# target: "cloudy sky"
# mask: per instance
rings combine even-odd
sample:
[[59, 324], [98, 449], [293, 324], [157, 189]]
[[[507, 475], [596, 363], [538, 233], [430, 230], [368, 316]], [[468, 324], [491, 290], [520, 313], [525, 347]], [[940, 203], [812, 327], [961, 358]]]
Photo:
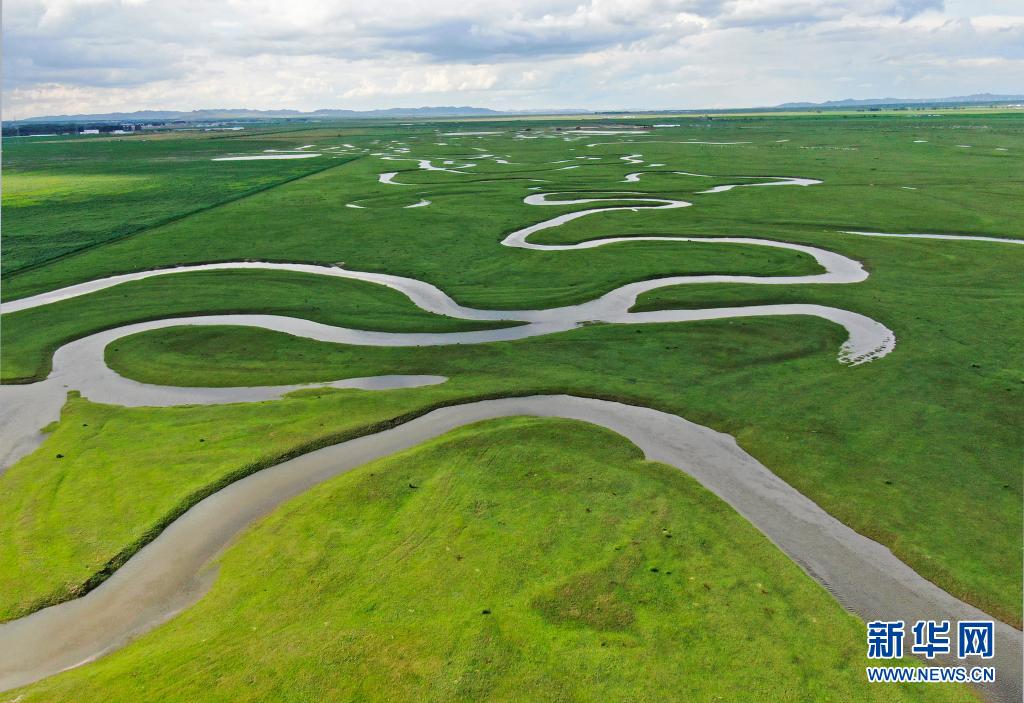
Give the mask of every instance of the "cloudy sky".
[[216, 107], [365, 109], [383, 107], [458, 104], [506, 109], [579, 108], [593, 109], [734, 107], [858, 97], [934, 97], [981, 92], [1024, 93], [1024, 0], [378, 0], [5, 0], [3, 11], [3, 115], [7, 120], [47, 114]]

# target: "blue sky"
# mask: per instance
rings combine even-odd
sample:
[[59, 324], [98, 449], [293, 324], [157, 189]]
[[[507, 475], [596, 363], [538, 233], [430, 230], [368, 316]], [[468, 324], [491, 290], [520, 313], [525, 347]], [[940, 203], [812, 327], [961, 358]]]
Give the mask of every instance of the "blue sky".
[[795, 100], [817, 101], [850, 97], [934, 97], [979, 92], [1024, 92], [1024, 0], [515, 0], [392, 0], [387, 2], [302, 0], [5, 0], [4, 5], [4, 118], [17, 119], [35, 115], [145, 109], [191, 109], [212, 107], [365, 109], [381, 107], [457, 104], [509, 109], [580, 108], [603, 109], [657, 109], [770, 105]]

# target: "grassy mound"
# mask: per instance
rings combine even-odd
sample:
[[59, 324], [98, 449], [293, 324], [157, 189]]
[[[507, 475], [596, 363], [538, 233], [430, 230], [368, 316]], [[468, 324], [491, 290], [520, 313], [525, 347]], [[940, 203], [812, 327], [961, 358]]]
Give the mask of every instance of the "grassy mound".
[[[1020, 463], [1021, 387], [1019, 365], [1010, 352], [1022, 326], [1013, 317], [1020, 298], [1007, 271], [1016, 261], [1004, 255], [969, 278], [991, 271], [990, 286], [956, 285], [959, 275], [911, 276], [903, 286], [886, 285], [892, 274], [858, 286], [810, 286], [795, 292], [765, 286], [764, 301], [820, 302], [862, 311], [892, 326], [899, 340], [895, 351], [884, 359], [851, 369], [836, 362], [843, 329], [814, 318], [800, 316], [660, 325], [596, 325], [566, 333], [501, 344], [419, 348], [371, 348], [321, 343], [264, 330], [222, 327], [166, 329], [128, 337], [107, 348], [107, 362], [121, 373], [146, 382], [191, 385], [249, 385], [302, 382], [383, 373], [437, 373], [464, 380], [475, 394], [515, 392], [521, 387], [616, 399], [660, 409], [730, 434], [765, 465], [850, 527], [885, 544], [918, 572], [959, 597], [1007, 621], [1020, 623], [1021, 478]], [[658, 293], [660, 306], [697, 296], [698, 305], [730, 305], [732, 294], [750, 296], [750, 291], [711, 287], [720, 297], [701, 297], [702, 287], [686, 286]], [[906, 305], [912, 286], [920, 285], [918, 304]], [[951, 256], [949, 249], [931, 248], [931, 256]]]
[[675, 469], [643, 461], [639, 451], [617, 435], [579, 422], [515, 418], [473, 425], [332, 480], [290, 502], [246, 533], [222, 558], [217, 584], [196, 606], [116, 654], [13, 693], [23, 703], [48, 700], [107, 701], [421, 700], [630, 701], [699, 700], [843, 701], [970, 700], [967, 690], [952, 687], [871, 685], [864, 680], [864, 628], [741, 517]]

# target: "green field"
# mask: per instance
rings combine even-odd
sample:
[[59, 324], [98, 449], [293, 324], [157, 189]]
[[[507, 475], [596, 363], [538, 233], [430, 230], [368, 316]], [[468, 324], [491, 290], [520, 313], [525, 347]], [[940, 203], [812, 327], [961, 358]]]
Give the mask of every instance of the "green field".
[[[644, 244], [566, 254], [516, 250], [495, 246], [503, 233], [578, 207], [527, 207], [520, 202], [535, 178], [545, 179], [544, 189], [586, 192], [632, 191], [692, 198], [694, 206], [683, 210], [619, 213], [579, 220], [538, 237], [572, 241], [614, 234], [743, 235], [799, 241], [800, 236], [827, 243], [833, 230], [919, 231], [1020, 236], [1020, 183], [1019, 120], [966, 121], [955, 131], [924, 120], [880, 120], [887, 129], [859, 120], [765, 120], [665, 130], [665, 139], [695, 138], [705, 141], [756, 141], [756, 145], [677, 145], [650, 137], [645, 145], [632, 143], [585, 147], [617, 138], [593, 137], [568, 144], [558, 139], [516, 140], [503, 136], [474, 139], [473, 146], [515, 156], [507, 166], [484, 160], [465, 174], [418, 171], [414, 162], [386, 161], [368, 156], [247, 198], [5, 280], [5, 299], [138, 268], [245, 259], [331, 263], [343, 261], [349, 268], [408, 276], [433, 283], [464, 304], [497, 308], [544, 307], [586, 300], [617, 285], [641, 278], [709, 270], [687, 267], [702, 258], [698, 247]], [[815, 188], [741, 188], [725, 194], [693, 195], [716, 184], [735, 182], [729, 175], [800, 176], [826, 181]], [[440, 158], [472, 154], [471, 147], [453, 145], [432, 132], [417, 154]], [[622, 184], [625, 174], [643, 169], [616, 158], [639, 151], [651, 162], [668, 164], [637, 184]], [[291, 143], [351, 143], [327, 129], [289, 137]], [[605, 160], [562, 171], [550, 162], [580, 156], [607, 156]], [[377, 184], [378, 172], [403, 171], [401, 181], [417, 185], [398, 187]], [[245, 164], [289, 164], [288, 162], [205, 162], [215, 172]], [[717, 273], [743, 273], [730, 258], [719, 254]], [[670, 174], [675, 169], [719, 176], [703, 179]], [[431, 207], [404, 210], [422, 196], [435, 201]], [[772, 255], [758, 249], [748, 255], [758, 262]], [[957, 148], [967, 133], [975, 147]], [[345, 208], [348, 202], [365, 204], [365, 210]], [[771, 273], [793, 273], [776, 263]]]
[[[186, 140], [148, 139], [142, 135], [130, 138], [104, 138], [4, 140], [4, 184], [2, 202], [5, 222], [3, 276], [43, 266], [48, 262], [122, 238], [208, 208], [245, 197], [339, 163], [312, 160], [232, 162], [221, 164], [230, 168], [211, 168], [210, 159], [231, 154], [239, 142], [224, 139], [196, 138]], [[279, 148], [281, 142], [268, 139], [248, 141], [245, 150]]]
[[[215, 326], [169, 328], [121, 339], [106, 349], [107, 364], [126, 377], [147, 383], [187, 386], [278, 385], [384, 374], [443, 374], [452, 380], [439, 386], [388, 392], [308, 391], [274, 402], [202, 407], [120, 409], [73, 397], [42, 447], [0, 476], [0, 589], [0, 621], [91, 589], [198, 498], [253, 470], [446, 404], [497, 396], [564, 392], [661, 409], [731, 435], [759, 461], [853, 529], [879, 541], [926, 578], [992, 615], [1021, 626], [1023, 374], [1020, 358], [1023, 247], [998, 243], [867, 238], [840, 230], [961, 234], [1024, 239], [1024, 114], [905, 114], [681, 118], [648, 136], [575, 136], [566, 120], [399, 124], [351, 123], [225, 139], [183, 134], [150, 139], [5, 140], [3, 300], [14, 299], [113, 274], [186, 264], [247, 260], [313, 263], [405, 276], [433, 284], [464, 305], [490, 309], [546, 308], [585, 302], [632, 281], [679, 275], [803, 276], [821, 271], [810, 256], [789, 250], [713, 241], [716, 236], [761, 238], [817, 246], [862, 262], [871, 277], [855, 285], [684, 284], [644, 294], [634, 311], [813, 302], [866, 314], [896, 332], [895, 352], [857, 368], [836, 363], [844, 330], [818, 318], [792, 316], [649, 325], [596, 325], [515, 342], [408, 348], [336, 345], [254, 328]], [[384, 687], [425, 700], [633, 698], [641, 670], [654, 701], [682, 685], [700, 700], [756, 689], [764, 700], [926, 699], [961, 692], [863, 685], [863, 627], [751, 527], [692, 481], [640, 459], [619, 437], [562, 423], [516, 420], [470, 428], [320, 487], [271, 515], [228, 552], [212, 594], [174, 620], [113, 657], [38, 684], [27, 698], [92, 700], [193, 699], [199, 690], [224, 701], [282, 697], [281, 671], [303, 683], [298, 695], [370, 699]], [[218, 313], [269, 313], [365, 330], [419, 332], [479, 330], [510, 324], [458, 320], [424, 312], [395, 290], [364, 282], [274, 271], [211, 271], [153, 278], [0, 317], [0, 380], [22, 384], [46, 377], [55, 348], [94, 332], [144, 320]], [[575, 251], [534, 251], [500, 246], [508, 232], [593, 205], [529, 206], [522, 198], [542, 190], [565, 198], [649, 196], [688, 200], [690, 208], [626, 210], [584, 217], [532, 236], [531, 243], [570, 244], [608, 236], [688, 236], [708, 242], [635, 242]], [[213, 162], [211, 157], [316, 144], [324, 156], [293, 161]], [[607, 551], [661, 522], [672, 524], [672, 546], [644, 542], [633, 561]], [[740, 187], [725, 193], [700, 193], [740, 177], [814, 177], [820, 186]], [[650, 582], [649, 560], [668, 560], [702, 584], [698, 608], [686, 580]], [[425, 489], [413, 495], [373, 488], [369, 476], [413, 475]], [[742, 618], [781, 630], [785, 657], [749, 637]], [[464, 573], [439, 554], [449, 539], [480, 558]], [[584, 474], [623, 487], [622, 502], [598, 500]], [[418, 169], [416, 158], [467, 164], [462, 173]], [[364, 554], [379, 554], [382, 572], [353, 576]], [[537, 484], [523, 484], [531, 453], [543, 459]], [[245, 565], [271, 561], [275, 568], [257, 580]], [[729, 665], [725, 677], [681, 674]], [[448, 131], [498, 130], [496, 135], [454, 137]], [[410, 597], [424, 600], [414, 617], [400, 608]], [[323, 620], [338, 625], [326, 640], [314, 626]], [[390, 170], [401, 187], [377, 181]]]
[[863, 681], [863, 627], [739, 516], [674, 468], [643, 461], [640, 452], [616, 435], [580, 423], [520, 418], [474, 425], [333, 480], [296, 499], [254, 528], [223, 557], [215, 589], [185, 614], [96, 665], [74, 670], [13, 694], [21, 701], [260, 701], [265, 700], [580, 701], [621, 700], [923, 701], [970, 700], [968, 692], [954, 688], [879, 687]]

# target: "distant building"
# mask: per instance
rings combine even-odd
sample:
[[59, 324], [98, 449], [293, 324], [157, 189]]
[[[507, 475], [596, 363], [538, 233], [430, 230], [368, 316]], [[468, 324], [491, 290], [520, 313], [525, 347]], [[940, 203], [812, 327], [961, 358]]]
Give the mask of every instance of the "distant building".
[[98, 135], [101, 131], [98, 129], [83, 129], [80, 134], [94, 134]]

